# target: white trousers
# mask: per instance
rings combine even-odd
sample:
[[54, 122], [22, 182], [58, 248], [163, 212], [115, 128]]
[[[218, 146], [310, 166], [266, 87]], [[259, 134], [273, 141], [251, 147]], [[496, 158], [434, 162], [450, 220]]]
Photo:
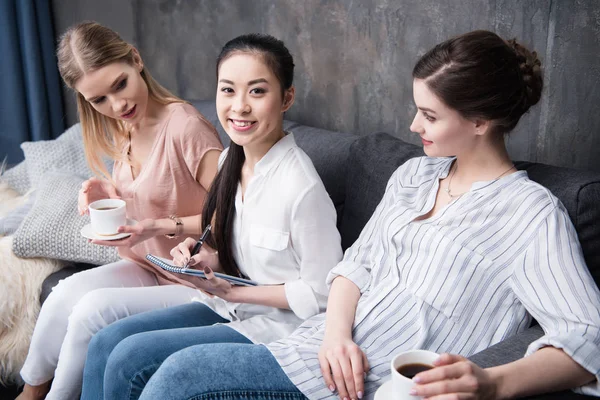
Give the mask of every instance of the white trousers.
[[155, 275], [130, 261], [122, 260], [117, 262], [77, 273], [59, 282], [43, 304], [34, 330], [28, 355], [20, 374], [25, 382], [31, 385], [39, 385], [54, 378], [50, 392], [45, 400], [62, 400], [79, 399], [88, 344], [94, 334], [104, 327], [122, 318], [147, 311], [188, 303], [198, 294], [198, 290], [181, 285], [167, 285], [159, 286]]

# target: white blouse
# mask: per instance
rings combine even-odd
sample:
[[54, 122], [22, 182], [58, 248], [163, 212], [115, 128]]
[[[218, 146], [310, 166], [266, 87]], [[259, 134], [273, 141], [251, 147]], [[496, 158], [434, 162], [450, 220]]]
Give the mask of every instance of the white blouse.
[[[326, 278], [329, 272], [342, 259], [341, 239], [336, 226], [336, 209], [310, 159], [296, 144], [291, 132], [276, 143], [254, 167], [254, 175], [249, 182], [242, 201], [241, 185], [238, 186], [235, 203], [233, 254], [242, 273], [263, 285], [284, 285], [285, 293], [291, 310], [251, 304], [236, 304], [203, 295], [198, 299], [209, 306], [224, 318], [231, 320], [227, 325], [235, 329], [256, 343], [266, 343], [280, 339], [292, 333], [304, 320], [325, 310], [328, 293]], [[221, 155], [219, 162], [220, 167], [228, 152], [227, 148]]]
[[[357, 240], [329, 275], [328, 282], [340, 275], [352, 280], [361, 290], [353, 327], [353, 339], [366, 354], [371, 368], [365, 380], [365, 398], [373, 398], [376, 389], [389, 378], [389, 362], [395, 354], [410, 349], [425, 349], [440, 353], [447, 352], [470, 356], [527, 328], [534, 317], [544, 329], [545, 335], [529, 346], [528, 354], [548, 345], [561, 348], [588, 371], [600, 378], [600, 293], [585, 264], [575, 230], [562, 204], [546, 188], [528, 179], [526, 171], [517, 172], [494, 181], [475, 183], [469, 191], [426, 220], [414, 220], [432, 210], [441, 179], [447, 176], [453, 159], [424, 157], [409, 160], [392, 175], [383, 198]], [[304, 394], [311, 399], [335, 398], [322, 379], [317, 355], [324, 336], [325, 318], [322, 313], [306, 321], [289, 337], [268, 345], [285, 372]], [[600, 395], [598, 381], [579, 389], [585, 393]]]

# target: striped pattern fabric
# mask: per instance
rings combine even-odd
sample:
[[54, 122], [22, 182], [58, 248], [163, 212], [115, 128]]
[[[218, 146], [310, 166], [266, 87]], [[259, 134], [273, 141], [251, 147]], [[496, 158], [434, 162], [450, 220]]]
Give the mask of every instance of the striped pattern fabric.
[[[469, 356], [527, 328], [535, 317], [547, 334], [530, 346], [529, 353], [547, 345], [560, 347], [593, 374], [600, 375], [600, 294], [586, 267], [575, 230], [562, 204], [546, 188], [528, 179], [526, 171], [520, 171], [493, 181], [475, 183], [469, 192], [452, 202], [429, 219], [413, 221], [433, 208], [440, 179], [446, 177], [454, 159], [421, 157], [409, 160], [392, 175], [383, 198], [358, 239], [328, 276], [328, 284], [339, 274], [351, 280], [360, 288], [362, 294], [357, 306], [353, 335], [355, 341], [367, 355], [371, 368], [365, 382], [365, 398], [373, 398], [375, 392], [389, 377], [389, 362], [396, 353], [411, 349], [425, 349], [440, 353], [447, 352]], [[267, 346], [291, 380], [310, 399], [334, 398], [322, 380], [317, 355], [324, 335], [325, 315], [321, 314], [306, 321], [288, 338]], [[598, 383], [583, 388], [586, 393], [599, 395]]]

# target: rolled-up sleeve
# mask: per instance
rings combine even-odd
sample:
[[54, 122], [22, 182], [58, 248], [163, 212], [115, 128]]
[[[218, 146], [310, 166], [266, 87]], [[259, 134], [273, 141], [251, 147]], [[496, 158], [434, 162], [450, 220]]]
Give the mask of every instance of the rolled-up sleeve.
[[596, 381], [575, 390], [579, 392], [600, 397], [600, 293], [585, 263], [575, 230], [564, 208], [559, 203], [546, 218], [523, 256], [519, 258], [511, 281], [516, 294], [525, 307], [544, 329], [545, 335], [531, 344], [525, 355], [530, 355], [541, 348], [551, 346], [561, 349], [585, 369], [596, 376]]
[[342, 259], [341, 238], [336, 226], [336, 210], [321, 181], [316, 183], [303, 192], [295, 203], [292, 218], [291, 239], [300, 267], [300, 278], [296, 280], [285, 282], [285, 292], [290, 308], [298, 317], [305, 319], [324, 311], [326, 307], [328, 291], [325, 281], [327, 274]]

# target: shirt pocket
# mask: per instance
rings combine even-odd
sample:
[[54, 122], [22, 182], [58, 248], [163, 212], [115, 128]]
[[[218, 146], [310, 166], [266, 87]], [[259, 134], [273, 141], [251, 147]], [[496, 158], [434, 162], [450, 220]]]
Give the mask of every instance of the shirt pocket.
[[252, 224], [250, 228], [250, 242], [253, 246], [274, 251], [282, 251], [288, 247], [290, 234], [289, 232], [282, 231], [258, 224]]
[[453, 321], [457, 321], [468, 312], [470, 307], [487, 300], [480, 296], [491, 283], [488, 279], [492, 261], [472, 250], [459, 244], [438, 232], [430, 232], [420, 251], [424, 256], [419, 264], [407, 272], [406, 279], [407, 288], [418, 298]]

